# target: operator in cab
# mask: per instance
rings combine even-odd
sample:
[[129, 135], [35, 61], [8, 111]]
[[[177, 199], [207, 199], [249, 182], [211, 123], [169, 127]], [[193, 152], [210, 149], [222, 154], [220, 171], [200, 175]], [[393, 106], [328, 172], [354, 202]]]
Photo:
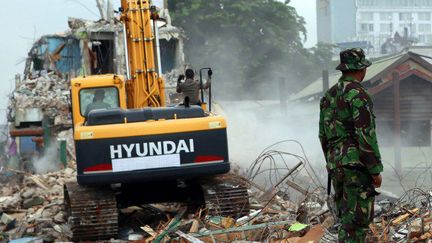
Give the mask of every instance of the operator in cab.
[[[203, 89], [207, 89], [210, 87], [211, 83], [212, 70], [208, 70], [208, 79], [206, 83], [201, 85], [200, 81], [194, 79], [194, 71], [191, 69], [186, 69], [185, 74], [186, 75], [179, 75], [176, 89], [177, 93], [182, 93], [183, 95], [183, 99], [184, 101], [187, 96], [189, 99], [189, 103], [193, 105], [200, 105], [201, 101], [199, 97], [199, 92], [200, 88]], [[183, 82], [181, 81], [185, 79], [186, 78], [187, 79]]]
[[107, 109], [112, 107], [108, 104], [104, 102], [105, 95], [105, 91], [101, 89], [97, 89], [94, 93], [93, 102], [89, 104], [88, 105], [85, 112], [85, 115], [86, 117], [91, 110], [100, 109]]

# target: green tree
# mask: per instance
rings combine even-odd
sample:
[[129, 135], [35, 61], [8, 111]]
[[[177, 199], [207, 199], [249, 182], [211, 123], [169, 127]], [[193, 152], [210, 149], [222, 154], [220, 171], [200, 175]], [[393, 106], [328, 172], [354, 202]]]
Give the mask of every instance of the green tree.
[[316, 46], [310, 49], [311, 53], [312, 51], [314, 61], [316, 66], [322, 67], [322, 69], [326, 69], [330, 70], [334, 69], [337, 64], [335, 63], [337, 62], [332, 61], [334, 55], [333, 50], [338, 46], [331, 44], [322, 42], [318, 42]]
[[[302, 41], [306, 39], [306, 32], [304, 19], [298, 15], [295, 9], [288, 5], [288, 1], [283, 2], [272, 0], [168, 0], [168, 4], [174, 25], [183, 28], [188, 38], [185, 45], [185, 51], [189, 62], [196, 68], [207, 66], [214, 68], [216, 92], [220, 95], [234, 94], [238, 98], [241, 90], [245, 90], [245, 96], [252, 97], [273, 97], [278, 84], [278, 79], [283, 78], [289, 80], [289, 86], [293, 93], [317, 77], [313, 51], [303, 48]], [[327, 57], [320, 52], [319, 56]]]

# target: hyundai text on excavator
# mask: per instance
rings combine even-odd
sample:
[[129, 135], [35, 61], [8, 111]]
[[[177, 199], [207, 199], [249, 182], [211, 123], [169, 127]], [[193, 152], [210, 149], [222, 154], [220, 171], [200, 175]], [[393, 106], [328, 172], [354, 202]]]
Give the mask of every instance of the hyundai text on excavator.
[[249, 205], [246, 187], [234, 176], [226, 174], [230, 169], [227, 139], [227, 124], [223, 117], [208, 111], [205, 102], [200, 106], [187, 104], [169, 107], [165, 103], [164, 81], [158, 72], [157, 13], [148, 0], [121, 0], [121, 21], [123, 25], [127, 69], [126, 79], [120, 75], [100, 75], [79, 77], [71, 80], [71, 96], [77, 169], [77, 182], [66, 183], [64, 188], [65, 208], [73, 235], [71, 240], [102, 240], [118, 236], [118, 208], [150, 202], [184, 199], [204, 203], [209, 213], [237, 217], [248, 213]]

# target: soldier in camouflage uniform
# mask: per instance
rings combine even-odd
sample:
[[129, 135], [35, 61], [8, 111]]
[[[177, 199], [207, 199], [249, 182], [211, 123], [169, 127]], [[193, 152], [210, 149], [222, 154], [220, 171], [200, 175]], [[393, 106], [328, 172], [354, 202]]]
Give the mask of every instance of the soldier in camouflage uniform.
[[326, 92], [320, 103], [319, 137], [326, 160], [326, 167], [335, 191], [335, 200], [339, 218], [341, 225], [338, 236], [339, 242], [364, 242], [369, 225], [373, 217], [374, 200], [376, 193], [375, 188], [380, 187], [382, 178], [380, 174], [383, 169], [375, 131], [375, 117], [372, 110], [373, 104], [370, 96], [361, 83], [366, 75], [366, 68], [370, 66], [371, 62], [365, 58], [363, 50], [358, 48], [342, 51], [340, 55], [341, 63], [336, 69], [342, 71], [342, 76], [337, 83]]

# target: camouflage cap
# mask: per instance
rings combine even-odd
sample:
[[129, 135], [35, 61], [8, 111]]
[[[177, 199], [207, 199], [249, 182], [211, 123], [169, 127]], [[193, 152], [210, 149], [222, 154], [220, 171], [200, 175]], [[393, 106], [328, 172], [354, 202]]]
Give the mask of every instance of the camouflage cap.
[[341, 62], [336, 68], [336, 70], [344, 71], [347, 70], [361, 70], [368, 67], [372, 64], [371, 61], [367, 60], [364, 53], [363, 49], [359, 48], [351, 48], [353, 49], [348, 49], [341, 52], [340, 53], [340, 62]]

